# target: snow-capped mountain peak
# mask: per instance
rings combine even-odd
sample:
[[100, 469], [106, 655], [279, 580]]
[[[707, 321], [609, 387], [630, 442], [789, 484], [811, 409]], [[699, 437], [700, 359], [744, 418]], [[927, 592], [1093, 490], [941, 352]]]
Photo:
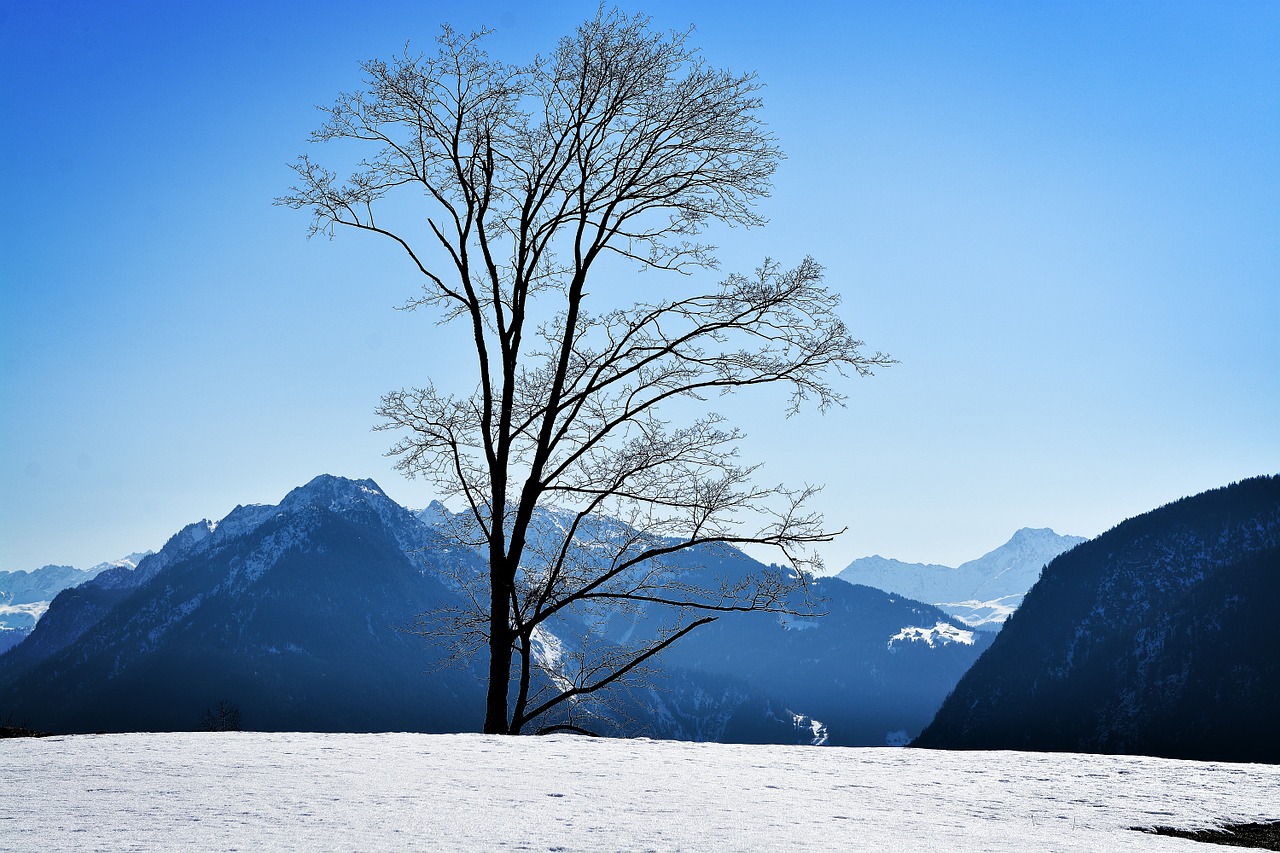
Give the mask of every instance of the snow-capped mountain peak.
[[963, 564], [956, 571], [965, 574], [965, 581], [977, 581], [965, 598], [976, 600], [987, 600], [1025, 593], [1037, 580], [1043, 567], [1058, 555], [1085, 541], [1084, 537], [1062, 536], [1048, 528], [1022, 528], [1016, 532], [1007, 543], [981, 557]]
[[[160, 552], [142, 559], [135, 570], [112, 568], [102, 573], [94, 582], [106, 588], [139, 587], [177, 561], [205, 552], [215, 552], [228, 544], [250, 535], [272, 520], [283, 517], [291, 519], [287, 529], [270, 538], [266, 549], [294, 547], [306, 540], [306, 531], [315, 521], [306, 517], [309, 510], [323, 510], [344, 514], [363, 511], [373, 512], [394, 533], [403, 550], [411, 550], [421, 544], [417, 526], [408, 512], [389, 498], [372, 479], [356, 480], [324, 474], [290, 491], [278, 505], [260, 504], [238, 505], [219, 521], [203, 519], [186, 526], [168, 540]], [[254, 565], [266, 565], [275, 558], [260, 545], [248, 561]], [[254, 576], [250, 569], [245, 577]]]
[[305, 505], [321, 506], [337, 510], [355, 505], [391, 501], [373, 479], [352, 480], [344, 477], [327, 474], [323, 474], [314, 478], [309, 482], [290, 491], [281, 502], [280, 509], [291, 509]]
[[440, 526], [448, 524], [454, 516], [440, 500], [432, 500], [427, 507], [413, 512], [415, 516], [430, 526]]
[[295, 512], [310, 507], [335, 512], [341, 515], [372, 511], [392, 533], [404, 552], [423, 548], [426, 533], [421, 519], [390, 498], [372, 479], [354, 480], [339, 476], [323, 474], [288, 493], [279, 505], [279, 511]]
[[955, 568], [932, 564], [908, 563], [876, 556], [857, 559], [836, 576], [843, 580], [884, 590], [936, 605], [972, 626], [996, 628], [1018, 607], [1023, 596], [1037, 580], [1043, 567], [1061, 553], [1085, 541], [1082, 537], [1060, 535], [1048, 528], [1021, 528], [1003, 545], [978, 558], [966, 562]]
[[131, 570], [136, 569], [142, 559], [154, 553], [153, 551], [149, 550], [142, 552], [135, 552], [127, 555], [116, 560], [112, 560], [99, 563], [87, 570], [95, 575], [112, 568], [121, 568], [127, 570]]

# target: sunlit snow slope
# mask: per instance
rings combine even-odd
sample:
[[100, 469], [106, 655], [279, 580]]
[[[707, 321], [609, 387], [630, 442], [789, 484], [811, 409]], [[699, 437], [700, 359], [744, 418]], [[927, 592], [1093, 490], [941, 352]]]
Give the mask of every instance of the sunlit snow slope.
[[18, 851], [158, 850], [616, 850], [1083, 851], [1200, 849], [1197, 844], [1135, 832], [1127, 827], [1161, 825], [1191, 828], [1280, 817], [1280, 766], [1199, 763], [1138, 757], [1047, 754], [727, 745], [572, 737], [498, 738], [473, 735], [178, 734], [29, 738], [5, 743], [0, 768], [0, 848]]

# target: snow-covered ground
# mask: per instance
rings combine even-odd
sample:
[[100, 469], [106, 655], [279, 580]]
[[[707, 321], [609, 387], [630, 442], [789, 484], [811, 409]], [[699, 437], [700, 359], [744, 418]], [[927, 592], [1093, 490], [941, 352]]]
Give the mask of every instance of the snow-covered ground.
[[0, 741], [0, 848], [7, 851], [168, 850], [717, 850], [1022, 851], [1207, 850], [1199, 843], [1129, 831], [1139, 825], [1200, 826], [1280, 818], [1280, 767], [1187, 762], [1147, 758], [1049, 754], [723, 745], [573, 737], [497, 738], [477, 735], [224, 733], [85, 736]]

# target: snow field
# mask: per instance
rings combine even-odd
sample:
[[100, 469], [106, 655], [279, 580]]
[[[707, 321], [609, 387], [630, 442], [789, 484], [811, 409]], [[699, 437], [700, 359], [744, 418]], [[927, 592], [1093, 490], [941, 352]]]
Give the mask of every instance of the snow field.
[[502, 738], [473, 735], [247, 733], [172, 733], [0, 740], [0, 851], [256, 850], [397, 851], [420, 850], [530, 850], [534, 851], [675, 850], [1023, 851], [1206, 850], [1199, 843], [1132, 832], [1127, 827], [1149, 825], [1201, 828], [1226, 823], [1280, 818], [1280, 766], [1189, 762], [1124, 756], [728, 745], [565, 736]]

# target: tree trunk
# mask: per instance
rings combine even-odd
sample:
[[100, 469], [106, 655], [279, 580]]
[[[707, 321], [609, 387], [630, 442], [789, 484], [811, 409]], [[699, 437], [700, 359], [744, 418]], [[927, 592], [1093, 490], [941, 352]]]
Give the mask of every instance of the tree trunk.
[[490, 631], [489, 644], [490, 660], [485, 720], [483, 730], [484, 734], [509, 734], [508, 698], [512, 657], [512, 637], [509, 622], [509, 587], [491, 575]]
[[527, 632], [520, 636], [521, 641], [520, 652], [520, 670], [519, 683], [514, 710], [511, 717], [510, 734], [520, 734], [523, 726], [527, 720], [526, 716], [531, 678], [532, 653], [531, 642], [531, 635]]

